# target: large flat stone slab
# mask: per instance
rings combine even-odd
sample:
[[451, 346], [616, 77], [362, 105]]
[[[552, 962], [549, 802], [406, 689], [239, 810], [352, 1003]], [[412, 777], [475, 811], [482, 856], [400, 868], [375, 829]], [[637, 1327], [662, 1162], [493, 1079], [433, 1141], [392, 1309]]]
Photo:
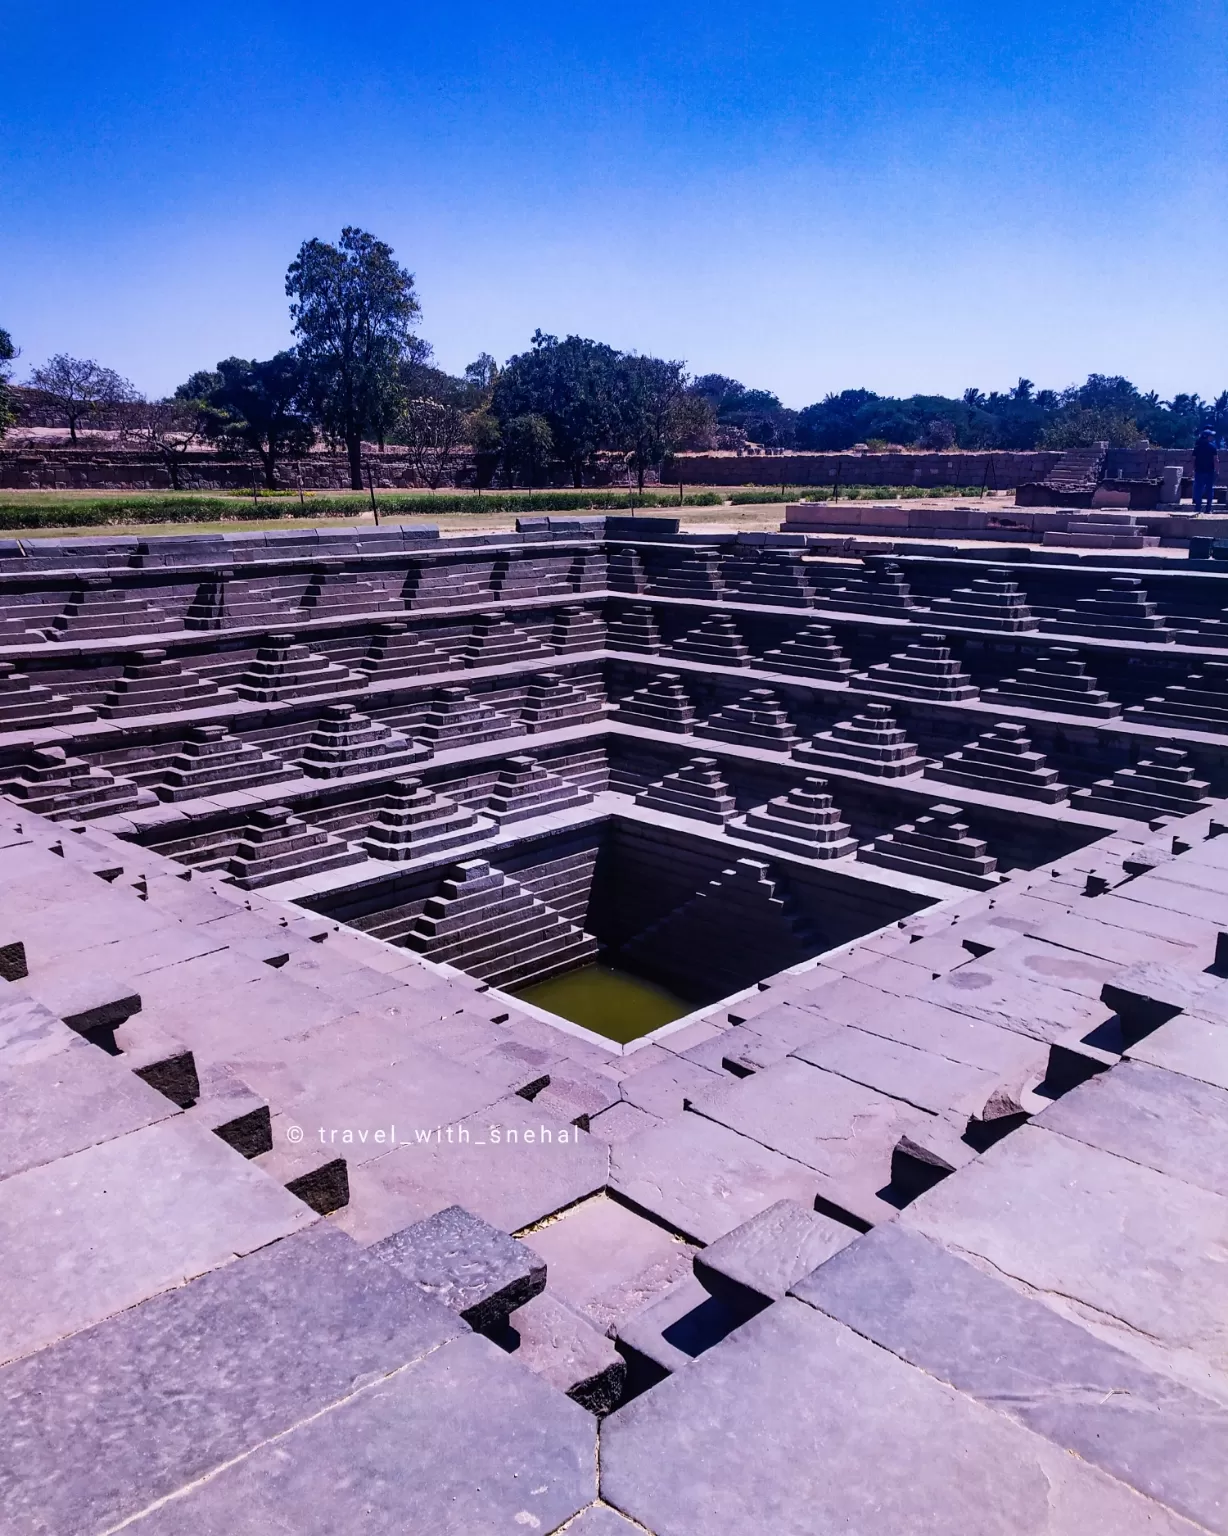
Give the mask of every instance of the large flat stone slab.
[[204, 1128], [175, 1117], [0, 1181], [0, 1253], [5, 1254], [5, 1303], [0, 1312], [0, 1362], [21, 1356], [311, 1224], [316, 1218], [310, 1210]]
[[939, 1054], [849, 1026], [798, 1047], [793, 1054], [796, 1058], [916, 1108], [936, 1114], [956, 1108], [966, 1115], [979, 1115], [998, 1085], [998, 1079], [985, 1069], [954, 1061]]
[[1020, 1421], [1063, 1448], [1214, 1531], [1228, 1531], [1228, 1409], [1144, 1367], [1034, 1299], [1024, 1295], [907, 1228], [891, 1222], [858, 1239], [795, 1286], [793, 1294], [920, 1369]]
[[38, 1062], [12, 1068], [0, 1064], [0, 1179], [163, 1120], [180, 1112], [172, 1102], [133, 1074], [124, 1064], [73, 1034], [66, 1049]]
[[518, 1365], [488, 1340], [472, 1335], [452, 1342], [396, 1374], [360, 1390], [329, 1411], [305, 1423], [133, 1523], [140, 1536], [234, 1536], [281, 1531], [306, 1536], [331, 1536], [354, 1529], [358, 1517], [365, 1536], [452, 1536], [521, 1536], [524, 1531], [552, 1531], [595, 1498], [597, 1422], [589, 1413]]
[[1228, 1089], [1228, 1029], [1221, 1025], [1186, 1015], [1179, 1015], [1128, 1048], [1126, 1054], [1129, 1059], [1145, 1062], [1172, 1072], [1177, 1072], [1224, 1089]]
[[857, 1232], [793, 1200], [781, 1200], [694, 1255], [694, 1274], [709, 1292], [735, 1305], [754, 1306], [781, 1299], [795, 1284], [854, 1240]]
[[1228, 1402], [1228, 1314], [1223, 1305], [1222, 1255], [1228, 1251], [1228, 1199], [1033, 1125], [1017, 1130], [958, 1174], [917, 1199], [899, 1217], [904, 1224], [996, 1271], [1006, 1280], [1042, 1296], [1048, 1305], [1148, 1365]]
[[350, 1394], [357, 1383], [399, 1368], [465, 1331], [463, 1324], [390, 1267], [377, 1262], [325, 1222], [152, 1299], [0, 1372], [0, 1525], [12, 1536], [81, 1536], [106, 1529]]
[[812, 1206], [821, 1181], [812, 1169], [725, 1125], [699, 1115], [687, 1113], [611, 1148], [610, 1185], [617, 1193], [697, 1243], [709, 1243], [781, 1198], [792, 1198]]
[[814, 1536], [817, 1532], [899, 1533], [921, 1536], [974, 1532], [979, 1536], [1142, 1536], [1192, 1536], [1195, 1527], [1001, 1415], [935, 1380], [800, 1302], [787, 1299], [768, 1308], [688, 1367], [607, 1419], [602, 1436], [601, 1496], [660, 1536], [741, 1536], [760, 1529], [776, 1536]]
[[460, 1204], [503, 1232], [512, 1234], [604, 1188], [608, 1178], [608, 1147], [582, 1130], [535, 1111], [533, 1105], [513, 1095], [421, 1142], [412, 1141], [379, 1158], [356, 1167], [350, 1177], [350, 1204], [332, 1219], [362, 1243], [372, 1242], [451, 1205]]
[[892, 1148], [901, 1136], [930, 1117], [913, 1106], [792, 1057], [733, 1085], [703, 1102], [701, 1114], [833, 1179], [871, 1192], [888, 1183]]
[[1124, 1062], [1074, 1089], [1038, 1116], [1035, 1124], [1228, 1197], [1228, 1091], [1140, 1062]]
[[547, 1265], [550, 1294], [565, 1303], [603, 1334], [613, 1334], [618, 1324], [647, 1305], [681, 1276], [689, 1273], [695, 1249], [661, 1226], [603, 1194], [575, 1206], [533, 1232], [529, 1241]]

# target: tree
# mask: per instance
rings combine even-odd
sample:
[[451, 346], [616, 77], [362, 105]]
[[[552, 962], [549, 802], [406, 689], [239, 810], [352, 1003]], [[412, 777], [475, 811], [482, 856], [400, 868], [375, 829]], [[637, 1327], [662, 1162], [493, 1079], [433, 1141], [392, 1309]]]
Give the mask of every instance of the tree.
[[171, 398], [153, 402], [138, 396], [125, 413], [124, 435], [135, 440], [140, 447], [161, 457], [167, 469], [173, 490], [181, 490], [180, 473], [187, 456], [197, 444], [208, 435], [210, 416], [200, 401]]
[[511, 478], [519, 471], [532, 489], [535, 484], [541, 484], [555, 453], [556, 446], [549, 422], [543, 415], [528, 413], [510, 419], [503, 428], [505, 462]]
[[293, 351], [282, 351], [264, 362], [232, 357], [220, 361], [214, 375], [194, 374], [188, 385], [214, 377], [217, 381], [200, 400], [204, 408], [204, 429], [225, 443], [257, 454], [261, 458], [266, 488], [276, 489], [276, 467], [279, 460], [309, 452], [315, 440], [314, 428], [303, 406], [305, 378], [302, 362]]
[[78, 426], [95, 412], [136, 400], [136, 393], [132, 385], [113, 370], [102, 366], [92, 359], [77, 359], [58, 353], [44, 365], [31, 371], [29, 386], [37, 390], [67, 418], [71, 443], [76, 444]]
[[420, 312], [412, 274], [397, 264], [391, 247], [362, 230], [346, 226], [336, 247], [316, 239], [305, 241], [287, 272], [286, 287], [299, 354], [306, 368], [313, 413], [328, 434], [346, 444], [352, 489], [362, 489], [362, 442], [366, 432], [387, 430], [391, 420], [390, 399], [395, 397], [401, 363], [412, 345], [411, 329]]
[[393, 440], [406, 446], [417, 476], [433, 490], [438, 488], [465, 442], [469, 423], [468, 390], [464, 383], [435, 368], [420, 366], [406, 373], [407, 388], [393, 434]]
[[620, 356], [612, 347], [573, 335], [561, 341], [538, 330], [533, 337], [530, 351], [511, 357], [493, 387], [492, 408], [508, 434], [515, 419], [533, 415], [546, 421], [556, 453], [569, 465], [575, 487], [582, 486], [584, 473], [599, 452], [616, 446], [618, 421], [617, 372]]
[[686, 379], [683, 362], [636, 355], [624, 355], [618, 363], [616, 376], [617, 398], [617, 433], [619, 446], [627, 455], [629, 467], [636, 473], [638, 488], [642, 494], [646, 471], [661, 464], [666, 454], [675, 444], [676, 410], [684, 394]]
[[8, 330], [0, 328], [0, 439], [4, 436], [7, 429], [15, 419], [16, 414], [7, 385], [11, 375], [11, 364], [18, 354]]

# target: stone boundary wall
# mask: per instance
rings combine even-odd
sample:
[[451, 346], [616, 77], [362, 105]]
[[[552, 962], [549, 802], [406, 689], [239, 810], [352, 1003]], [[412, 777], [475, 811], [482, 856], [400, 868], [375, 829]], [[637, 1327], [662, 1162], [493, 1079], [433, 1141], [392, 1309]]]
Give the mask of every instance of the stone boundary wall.
[[[841, 485], [987, 486], [991, 489], [1009, 489], [1044, 478], [1062, 455], [1056, 451], [976, 453], [803, 453], [774, 456], [743, 456], [689, 455], [667, 460], [661, 475], [663, 483], [723, 486], [760, 485], [829, 488], [839, 479]], [[1165, 465], [1182, 463], [1184, 473], [1192, 474], [1192, 451], [1149, 449], [1110, 449], [1105, 470], [1108, 478], [1157, 478]]]

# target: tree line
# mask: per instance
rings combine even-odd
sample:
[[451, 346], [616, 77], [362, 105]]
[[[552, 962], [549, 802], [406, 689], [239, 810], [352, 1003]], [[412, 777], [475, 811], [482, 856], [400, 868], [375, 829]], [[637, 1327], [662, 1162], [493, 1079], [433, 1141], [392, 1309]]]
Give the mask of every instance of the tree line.
[[[195, 373], [164, 400], [146, 400], [113, 369], [59, 353], [26, 380], [66, 419], [71, 439], [103, 415], [119, 420], [122, 436], [164, 457], [174, 486], [187, 453], [203, 445], [257, 459], [270, 489], [279, 466], [323, 444], [346, 455], [352, 488], [363, 489], [364, 444], [401, 447], [422, 483], [437, 489], [463, 455], [474, 457], [478, 482], [541, 485], [565, 473], [577, 487], [600, 458], [620, 460], [639, 484], [671, 454], [686, 450], [778, 451], [902, 447], [934, 450], [1066, 448], [1097, 442], [1185, 449], [1204, 426], [1228, 434], [1228, 390], [1210, 402], [1186, 393], [1164, 402], [1122, 377], [1096, 374], [1065, 390], [1039, 389], [1024, 377], [1009, 391], [891, 397], [860, 389], [843, 390], [797, 411], [784, 406], [775, 394], [716, 373], [690, 377], [684, 362], [628, 352], [582, 337], [535, 333], [528, 348], [500, 365], [485, 352], [455, 377], [435, 364], [431, 346], [417, 332], [421, 309], [413, 275], [399, 264], [391, 247], [361, 229], [346, 227], [335, 245], [314, 238], [303, 243], [285, 278], [295, 345], [266, 360], [230, 357]], [[0, 436], [15, 416], [9, 382], [17, 353], [9, 333], [0, 329]]]

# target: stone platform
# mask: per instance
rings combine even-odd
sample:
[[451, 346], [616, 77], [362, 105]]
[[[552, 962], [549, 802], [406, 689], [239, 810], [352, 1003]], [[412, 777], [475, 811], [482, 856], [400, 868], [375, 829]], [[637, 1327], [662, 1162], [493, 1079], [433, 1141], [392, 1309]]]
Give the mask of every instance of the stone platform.
[[[1131, 1536], [1228, 1532], [1228, 1338], [1219, 1261], [1228, 1231], [1228, 740], [1210, 705], [1216, 653], [1193, 637], [1228, 601], [1215, 573], [1134, 573], [1127, 622], [1107, 622], [1104, 570], [996, 559], [988, 582], [958, 559], [904, 556], [890, 581], [916, 601], [886, 609], [880, 573], [760, 536], [680, 537], [667, 519], [541, 519], [512, 535], [434, 541], [401, 533], [13, 543], [0, 550], [0, 775], [0, 1426], [0, 1529], [21, 1536], [133, 1532], [709, 1533], [856, 1531]], [[669, 979], [693, 1012], [618, 1046], [499, 990], [598, 953]], [[831, 749], [889, 716], [904, 756]], [[892, 660], [927, 654], [941, 612], [943, 685]]]

